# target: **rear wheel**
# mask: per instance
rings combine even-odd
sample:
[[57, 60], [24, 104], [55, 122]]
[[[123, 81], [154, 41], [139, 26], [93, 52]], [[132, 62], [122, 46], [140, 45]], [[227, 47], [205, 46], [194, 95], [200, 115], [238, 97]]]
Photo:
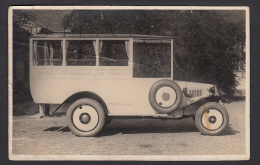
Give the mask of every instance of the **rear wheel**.
[[213, 103], [207, 103], [201, 106], [196, 113], [195, 118], [195, 123], [197, 127], [201, 132], [202, 133], [206, 135], [218, 135], [222, 133], [226, 128], [228, 126], [229, 120], [229, 116], [224, 106], [221, 105], [217, 103], [211, 102]]
[[80, 99], [74, 102], [69, 108], [66, 115], [67, 122], [68, 126], [71, 130], [74, 133], [78, 136], [93, 136], [99, 133], [103, 127], [105, 122], [105, 113], [102, 106], [95, 100], [87, 98], [83, 98], [85, 99]]

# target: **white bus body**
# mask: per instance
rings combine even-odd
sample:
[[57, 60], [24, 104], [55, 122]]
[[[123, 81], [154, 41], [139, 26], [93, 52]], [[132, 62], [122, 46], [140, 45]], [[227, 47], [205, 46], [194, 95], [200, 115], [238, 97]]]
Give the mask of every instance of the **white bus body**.
[[[30, 87], [32, 96], [35, 102], [40, 105], [49, 105], [50, 112], [57, 111], [66, 111], [73, 102], [69, 102], [71, 97], [74, 102], [81, 96], [87, 96], [88, 94], [101, 100], [107, 116], [140, 116], [169, 117], [169, 113], [161, 113], [153, 108], [149, 96], [153, 85], [160, 80], [174, 80], [173, 59], [173, 38], [169, 37], [161, 36], [131, 35], [104, 35], [39, 35], [30, 37]], [[184, 107], [194, 102], [191, 98], [199, 98], [210, 95], [208, 90], [214, 85], [189, 82], [175, 81], [181, 89], [187, 88], [189, 93], [194, 97], [188, 98], [181, 92], [182, 99], [178, 107]], [[156, 44], [162, 45], [163, 49], [156, 48], [152, 53], [161, 53], [162, 57], [157, 56], [145, 57], [148, 58], [154, 58], [154, 64], [145, 64], [146, 61], [142, 61], [143, 55], [147, 49], [146, 44], [151, 45], [156, 47]], [[169, 97], [164, 98], [159, 104], [169, 104], [168, 102], [175, 102], [176, 93]], [[173, 115], [195, 115], [197, 108], [193, 111], [178, 111]], [[160, 66], [165, 65], [162, 69], [154, 73], [156, 65]], [[165, 64], [160, 64], [161, 58], [168, 59]], [[114, 56], [107, 55], [106, 50], [110, 51]], [[119, 50], [122, 50], [124, 55], [120, 55]], [[149, 76], [144, 76], [144, 72]], [[165, 90], [169, 87], [167, 87], [161, 90]], [[167, 105], [161, 105], [167, 108]], [[154, 98], [157, 100], [162, 98]]]

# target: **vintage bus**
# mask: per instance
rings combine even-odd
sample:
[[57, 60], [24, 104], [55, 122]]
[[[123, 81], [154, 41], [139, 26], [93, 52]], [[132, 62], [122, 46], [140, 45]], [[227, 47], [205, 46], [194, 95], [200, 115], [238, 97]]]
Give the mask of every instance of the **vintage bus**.
[[59, 35], [50, 34], [48, 35], [38, 35], [30, 37], [30, 87], [32, 96], [35, 102], [44, 110], [46, 115], [51, 115], [57, 111], [66, 111], [66, 118], [68, 126], [77, 136], [93, 136], [99, 133], [103, 127], [109, 123], [113, 118], [133, 118], [178, 119], [190, 117], [194, 118], [196, 126], [203, 134], [210, 135], [217, 135], [223, 132], [227, 126], [229, 121], [228, 113], [222, 103], [229, 102], [216, 94], [215, 85], [191, 82], [186, 82], [174, 80], [173, 58], [173, 38], [165, 36], [139, 35], [127, 34], [81, 34]]

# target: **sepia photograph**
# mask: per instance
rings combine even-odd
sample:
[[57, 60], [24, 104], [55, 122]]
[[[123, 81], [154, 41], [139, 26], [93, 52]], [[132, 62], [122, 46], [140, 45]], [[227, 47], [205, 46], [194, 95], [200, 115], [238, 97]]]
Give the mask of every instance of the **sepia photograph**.
[[249, 7], [149, 6], [11, 6], [8, 13], [8, 52], [9, 62], [8, 75], [9, 89], [8, 138], [9, 160], [134, 160], [157, 161], [188, 160], [250, 160], [250, 74]]

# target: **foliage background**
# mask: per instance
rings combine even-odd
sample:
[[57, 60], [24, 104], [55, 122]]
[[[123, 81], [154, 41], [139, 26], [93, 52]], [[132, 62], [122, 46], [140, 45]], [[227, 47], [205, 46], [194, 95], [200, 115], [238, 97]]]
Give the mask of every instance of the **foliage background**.
[[241, 69], [245, 59], [245, 11], [235, 11], [197, 10], [193, 11], [189, 10], [159, 11], [145, 11], [141, 10], [133, 11], [74, 11], [65, 17], [63, 23], [64, 27], [71, 29], [72, 33], [122, 33], [156, 35], [161, 35], [172, 36], [174, 39], [174, 55], [175, 59], [174, 72], [174, 79], [178, 80], [199, 82], [215, 84], [226, 94], [234, 94], [238, 83], [236, 80], [236, 72]]
[[[44, 22], [43, 18], [50, 23], [40, 26], [46, 29], [50, 29], [55, 25], [53, 20], [57, 19], [62, 20], [60, 26], [64, 29], [69, 29], [71, 33], [82, 34], [95, 34], [108, 33], [161, 35], [174, 37], [174, 79], [177, 80], [198, 82], [215, 84], [226, 94], [234, 94], [238, 83], [236, 80], [236, 72], [244, 67], [245, 59], [245, 11], [233, 10], [145, 10], [117, 10], [113, 11], [107, 10], [100, 11], [88, 10], [83, 10], [65, 11], [57, 14], [52, 11], [43, 10], [39, 11], [21, 10], [15, 10], [13, 19], [14, 65], [20, 60], [28, 61], [28, 44], [30, 33], [19, 26], [29, 21], [36, 22]], [[26, 100], [31, 100], [29, 89], [29, 76], [27, 75], [21, 80], [16, 79], [14, 72], [14, 103]], [[29, 66], [27, 61], [25, 68], [27, 74]], [[51, 32], [42, 30], [40, 33]], [[156, 61], [149, 61], [152, 63]]]

